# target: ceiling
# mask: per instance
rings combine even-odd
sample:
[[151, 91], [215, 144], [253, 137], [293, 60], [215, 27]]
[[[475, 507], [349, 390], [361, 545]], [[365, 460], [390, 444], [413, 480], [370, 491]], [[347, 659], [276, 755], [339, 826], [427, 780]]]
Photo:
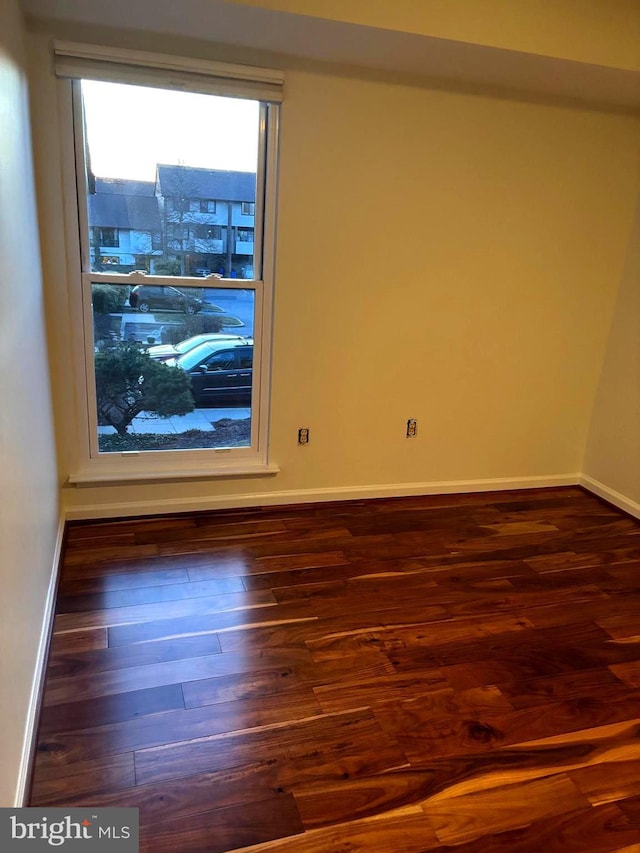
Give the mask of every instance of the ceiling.
[[399, 31], [277, 11], [218, 0], [101, 0], [23, 0], [24, 12], [32, 18], [102, 26], [149, 33], [168, 34], [280, 54], [284, 64], [310, 60], [421, 78], [426, 82], [470, 86], [540, 97], [569, 99], [599, 107], [640, 111], [640, 72]]

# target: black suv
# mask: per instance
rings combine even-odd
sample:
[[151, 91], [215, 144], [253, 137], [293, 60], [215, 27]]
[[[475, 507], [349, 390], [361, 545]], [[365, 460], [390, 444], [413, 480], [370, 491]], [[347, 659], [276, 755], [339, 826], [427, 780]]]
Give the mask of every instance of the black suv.
[[204, 304], [203, 300], [190, 296], [171, 286], [147, 285], [136, 285], [132, 290], [129, 296], [129, 305], [141, 312], [146, 313], [151, 310], [166, 311], [181, 311], [187, 314], [194, 314], [199, 312]]
[[165, 361], [166, 365], [179, 367], [190, 376], [192, 393], [197, 406], [225, 406], [231, 403], [240, 404], [250, 404], [252, 388], [253, 346], [239, 337], [236, 341], [215, 341], [203, 342], [178, 358]]

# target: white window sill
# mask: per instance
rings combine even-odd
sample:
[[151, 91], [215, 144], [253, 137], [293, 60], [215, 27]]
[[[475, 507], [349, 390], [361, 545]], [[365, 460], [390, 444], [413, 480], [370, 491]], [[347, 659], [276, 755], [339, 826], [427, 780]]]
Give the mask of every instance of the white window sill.
[[165, 481], [203, 480], [224, 478], [273, 476], [279, 473], [280, 469], [276, 464], [256, 463], [245, 463], [238, 461], [237, 463], [213, 468], [188, 469], [168, 469], [164, 471], [159, 469], [143, 471], [107, 470], [81, 470], [69, 476], [68, 483], [78, 487], [105, 484], [120, 484]]

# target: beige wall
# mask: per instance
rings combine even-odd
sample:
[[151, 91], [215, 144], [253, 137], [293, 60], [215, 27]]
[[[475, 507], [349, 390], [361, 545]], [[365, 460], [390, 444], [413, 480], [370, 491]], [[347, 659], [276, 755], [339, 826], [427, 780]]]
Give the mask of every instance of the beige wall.
[[629, 244], [626, 263], [623, 273], [596, 398], [585, 459], [584, 470], [585, 474], [637, 506], [626, 507], [638, 514], [640, 510], [640, 247], [640, 204], [633, 233]]
[[[118, 512], [140, 506], [188, 506], [191, 501], [244, 497], [247, 502], [295, 499], [314, 491], [408, 489], [432, 483], [573, 475], [581, 471], [588, 424], [632, 222], [637, 189], [638, 119], [613, 114], [390, 84], [318, 71], [289, 70], [283, 114], [271, 430], [272, 460], [282, 467], [277, 477], [64, 490], [66, 505], [74, 512]], [[55, 146], [55, 86], [49, 75], [45, 36], [33, 36], [38, 123], [36, 148], [45, 231], [45, 270], [57, 303], [52, 310], [57, 416], [68, 446], [61, 446], [61, 468], [68, 475], [73, 436], [64, 275]], [[408, 442], [403, 432], [407, 417], [418, 417], [418, 438]], [[297, 447], [296, 430], [303, 425], [311, 428], [310, 446]], [[171, 41], [145, 37], [145, 47], [171, 51]], [[111, 38], [131, 46], [133, 37], [111, 33]]]
[[0, 244], [0, 401], [0, 580], [2, 588], [0, 612], [0, 806], [15, 805], [24, 743], [27, 734], [32, 686], [45, 610], [45, 602], [52, 572], [58, 526], [57, 486], [43, 313], [43, 298], [31, 157], [26, 80], [22, 50], [23, 28], [16, 1], [0, 0]]
[[392, 3], [381, 0], [233, 0], [240, 4], [423, 35], [621, 68], [640, 69], [640, 4], [635, 0], [554, 0], [548, 3], [537, 0], [405, 0], [396, 0]]
[[[630, 224], [635, 196], [628, 186], [639, 126], [630, 120], [522, 103], [298, 74], [289, 81], [284, 121], [280, 243], [275, 345], [274, 407], [288, 436], [297, 422], [309, 421], [319, 440], [304, 463], [317, 481], [341, 483], [439, 481], [568, 473], [580, 470], [585, 433], [605, 333]], [[411, 443], [402, 437], [402, 425], [409, 415], [419, 419], [419, 438]], [[308, 206], [311, 223], [299, 212]]]

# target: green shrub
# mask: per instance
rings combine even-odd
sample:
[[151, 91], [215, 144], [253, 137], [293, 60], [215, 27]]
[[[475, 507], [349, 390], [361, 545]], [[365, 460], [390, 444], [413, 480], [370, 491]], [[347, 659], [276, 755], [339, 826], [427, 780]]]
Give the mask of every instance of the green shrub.
[[144, 411], [163, 417], [186, 414], [195, 408], [188, 375], [178, 367], [171, 367], [151, 359], [149, 355], [131, 344], [123, 344], [113, 349], [95, 354], [95, 367], [97, 410], [99, 422], [113, 426], [120, 436], [127, 435], [128, 428], [133, 419]]
[[128, 297], [128, 288], [120, 285], [100, 284], [92, 284], [92, 303], [94, 312], [99, 314], [122, 313], [126, 301]]

